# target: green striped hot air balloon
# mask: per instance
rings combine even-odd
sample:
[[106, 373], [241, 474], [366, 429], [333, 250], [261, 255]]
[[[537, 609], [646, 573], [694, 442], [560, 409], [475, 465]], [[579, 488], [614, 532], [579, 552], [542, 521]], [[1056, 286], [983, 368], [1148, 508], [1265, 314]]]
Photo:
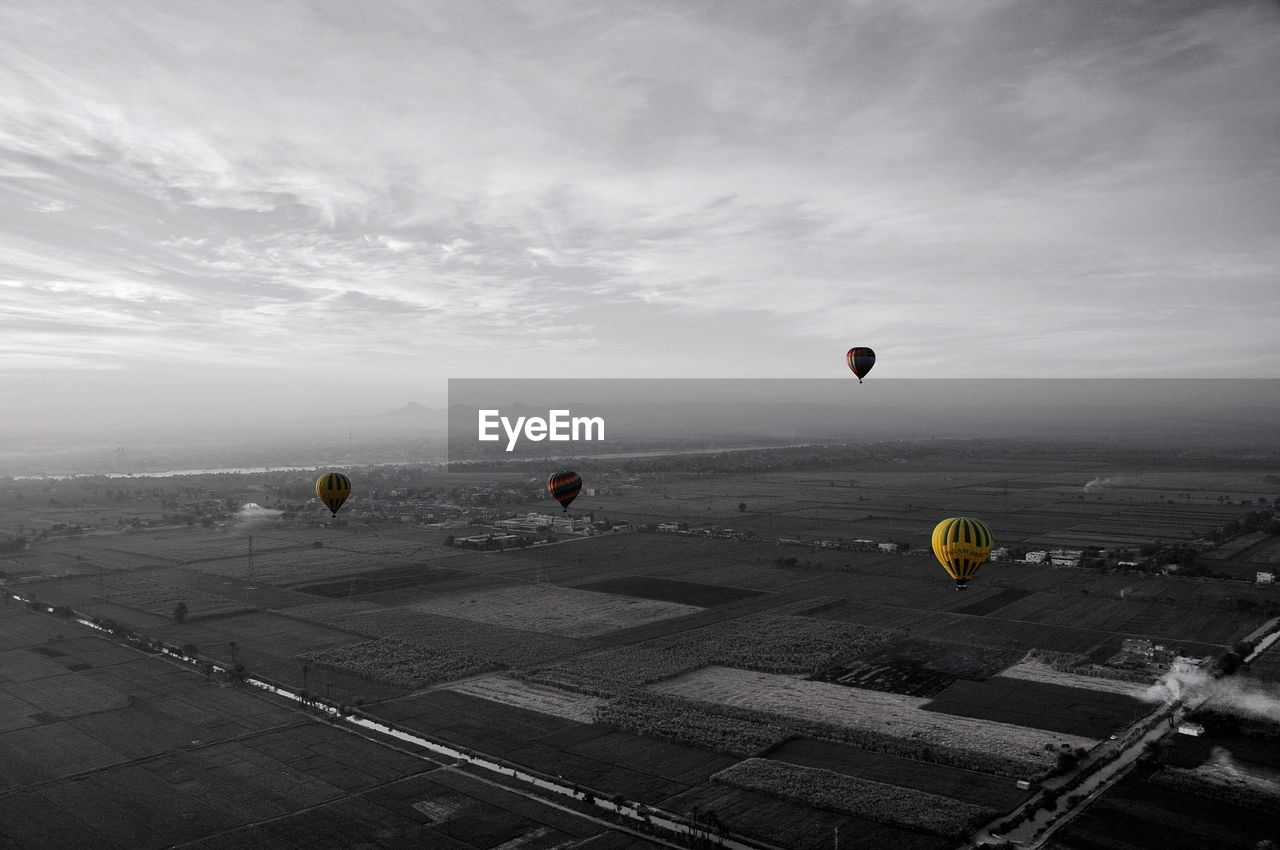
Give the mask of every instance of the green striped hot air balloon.
[[990, 528], [982, 521], [967, 517], [950, 517], [938, 523], [932, 534], [932, 549], [939, 562], [954, 581], [957, 590], [964, 590], [980, 565], [988, 560], [994, 541]]
[[316, 483], [316, 495], [331, 511], [334, 517], [351, 493], [351, 480], [345, 475], [334, 472], [328, 472], [321, 475]]

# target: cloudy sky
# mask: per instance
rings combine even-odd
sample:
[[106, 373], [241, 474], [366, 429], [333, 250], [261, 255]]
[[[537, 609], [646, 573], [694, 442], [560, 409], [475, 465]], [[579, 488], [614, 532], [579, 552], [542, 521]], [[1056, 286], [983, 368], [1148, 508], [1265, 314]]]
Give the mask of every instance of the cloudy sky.
[[880, 354], [876, 377], [1054, 376], [1273, 377], [1280, 373], [1280, 5], [1272, 1], [944, 0], [372, 3], [10, 2], [0, 5], [0, 390], [9, 424], [36, 425], [58, 418], [233, 421], [237, 409], [268, 420], [323, 402], [367, 411], [442, 401], [445, 377], [840, 377], [846, 347], [871, 344]]

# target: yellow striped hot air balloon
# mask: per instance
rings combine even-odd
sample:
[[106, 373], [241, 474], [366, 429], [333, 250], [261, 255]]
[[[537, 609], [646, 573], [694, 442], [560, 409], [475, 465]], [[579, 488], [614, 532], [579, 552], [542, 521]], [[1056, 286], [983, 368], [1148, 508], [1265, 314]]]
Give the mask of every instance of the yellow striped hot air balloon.
[[334, 518], [342, 505], [351, 494], [351, 482], [347, 476], [337, 472], [328, 472], [321, 475], [316, 483], [316, 496], [330, 509]]
[[932, 546], [935, 556], [954, 581], [957, 590], [964, 590], [980, 565], [988, 559], [994, 542], [990, 528], [982, 521], [967, 517], [950, 517], [938, 523], [932, 534]]

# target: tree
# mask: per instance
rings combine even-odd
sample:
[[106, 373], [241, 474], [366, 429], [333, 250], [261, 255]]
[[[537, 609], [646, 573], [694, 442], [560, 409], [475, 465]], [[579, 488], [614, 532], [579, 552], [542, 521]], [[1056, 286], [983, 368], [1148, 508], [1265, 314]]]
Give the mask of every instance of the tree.
[[178, 622], [184, 622], [189, 612], [188, 604], [183, 601], [179, 601], [175, 607], [173, 613], [173, 619]]
[[738, 505], [738, 512], [745, 512], [747, 507], [746, 502], [740, 502]]

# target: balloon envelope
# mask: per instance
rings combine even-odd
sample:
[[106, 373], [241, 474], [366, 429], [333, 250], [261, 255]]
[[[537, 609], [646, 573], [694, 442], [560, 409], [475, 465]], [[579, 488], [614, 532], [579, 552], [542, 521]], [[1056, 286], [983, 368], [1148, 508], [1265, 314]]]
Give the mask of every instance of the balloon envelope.
[[351, 494], [351, 483], [349, 478], [341, 473], [330, 472], [321, 475], [316, 483], [316, 493], [319, 499], [330, 509], [334, 517], [342, 505]]
[[849, 350], [846, 357], [849, 368], [861, 382], [875, 364], [876, 356], [873, 350], [867, 347], [854, 347]]
[[938, 523], [932, 534], [932, 549], [939, 562], [955, 582], [957, 590], [963, 590], [980, 565], [988, 559], [994, 542], [990, 529], [984, 522], [968, 517], [951, 517]]
[[575, 471], [558, 471], [549, 476], [547, 483], [547, 490], [563, 507], [566, 512], [570, 504], [579, 494], [582, 488], [582, 479]]

